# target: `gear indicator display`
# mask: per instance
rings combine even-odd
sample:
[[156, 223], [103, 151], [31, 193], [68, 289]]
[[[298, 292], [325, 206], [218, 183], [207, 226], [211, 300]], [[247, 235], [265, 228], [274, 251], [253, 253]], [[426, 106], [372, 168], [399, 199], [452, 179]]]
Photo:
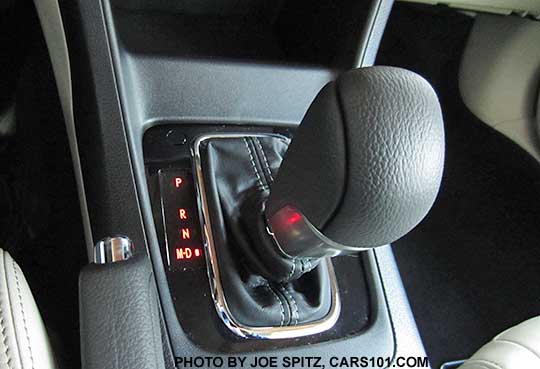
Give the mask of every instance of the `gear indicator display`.
[[161, 209], [165, 234], [167, 261], [170, 270], [198, 268], [205, 265], [202, 239], [199, 220], [195, 187], [192, 172], [188, 169], [162, 169], [158, 171], [161, 200]]

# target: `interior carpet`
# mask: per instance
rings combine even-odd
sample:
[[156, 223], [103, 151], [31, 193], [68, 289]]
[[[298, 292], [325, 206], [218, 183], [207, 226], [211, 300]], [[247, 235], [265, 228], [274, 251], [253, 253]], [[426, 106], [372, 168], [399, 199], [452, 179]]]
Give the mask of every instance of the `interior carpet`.
[[523, 150], [508, 139], [484, 124], [468, 111], [461, 100], [457, 84], [459, 61], [472, 22], [471, 18], [448, 9], [434, 9], [398, 4], [393, 11], [383, 41], [377, 64], [400, 66], [416, 71], [429, 80], [439, 94], [445, 120], [446, 138], [446, 160], [442, 186], [436, 203], [427, 217], [416, 229], [393, 245], [396, 258], [418, 327], [432, 366], [437, 369], [442, 362], [467, 358], [494, 336], [511, 326], [540, 313], [540, 168], [539, 164]]

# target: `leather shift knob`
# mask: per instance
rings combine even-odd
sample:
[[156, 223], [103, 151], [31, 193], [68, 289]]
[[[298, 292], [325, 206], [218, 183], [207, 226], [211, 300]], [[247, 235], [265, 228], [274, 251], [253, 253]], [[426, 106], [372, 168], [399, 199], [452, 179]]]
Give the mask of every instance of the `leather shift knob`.
[[309, 108], [287, 152], [271, 190], [265, 213], [269, 226], [282, 252], [291, 257], [321, 257], [357, 251], [390, 243], [405, 235], [423, 219], [433, 204], [440, 186], [444, 157], [444, 133], [442, 115], [437, 96], [429, 83], [417, 74], [403, 69], [390, 67], [373, 67], [349, 71], [324, 87]]

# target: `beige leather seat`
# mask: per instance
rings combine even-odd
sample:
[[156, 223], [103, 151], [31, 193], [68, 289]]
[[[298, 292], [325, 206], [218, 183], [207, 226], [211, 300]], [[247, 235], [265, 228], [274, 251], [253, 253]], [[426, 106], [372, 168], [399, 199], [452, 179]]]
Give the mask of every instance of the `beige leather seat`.
[[485, 345], [458, 369], [540, 369], [540, 316], [528, 320], [505, 331], [497, 336], [491, 341]]
[[20, 268], [7, 252], [0, 249], [0, 369], [52, 369], [56, 367], [44, 325], [26, 280]]

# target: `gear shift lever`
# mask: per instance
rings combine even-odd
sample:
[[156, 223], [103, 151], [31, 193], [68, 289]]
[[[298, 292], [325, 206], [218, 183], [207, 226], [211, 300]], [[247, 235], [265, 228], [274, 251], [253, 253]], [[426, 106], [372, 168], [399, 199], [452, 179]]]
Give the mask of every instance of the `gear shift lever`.
[[347, 72], [323, 88], [307, 112], [291, 144], [280, 135], [237, 133], [202, 136], [194, 146], [202, 199], [216, 307], [224, 322], [240, 335], [262, 337], [293, 337], [321, 332], [334, 324], [339, 314], [340, 301], [334, 265], [326, 257], [354, 252], [392, 242], [405, 234], [421, 221], [433, 203], [441, 181], [444, 153], [444, 135], [440, 107], [435, 93], [426, 81], [414, 73], [392, 67], [374, 67]]
[[417, 74], [399, 68], [376, 67], [354, 70], [343, 74], [336, 81], [329, 84], [319, 93], [306, 114], [283, 160], [266, 205], [265, 217], [283, 258], [297, 257], [318, 258], [357, 251], [390, 243], [405, 235], [423, 219], [433, 204], [441, 182], [444, 156], [444, 135], [442, 115], [437, 96], [429, 84]]

